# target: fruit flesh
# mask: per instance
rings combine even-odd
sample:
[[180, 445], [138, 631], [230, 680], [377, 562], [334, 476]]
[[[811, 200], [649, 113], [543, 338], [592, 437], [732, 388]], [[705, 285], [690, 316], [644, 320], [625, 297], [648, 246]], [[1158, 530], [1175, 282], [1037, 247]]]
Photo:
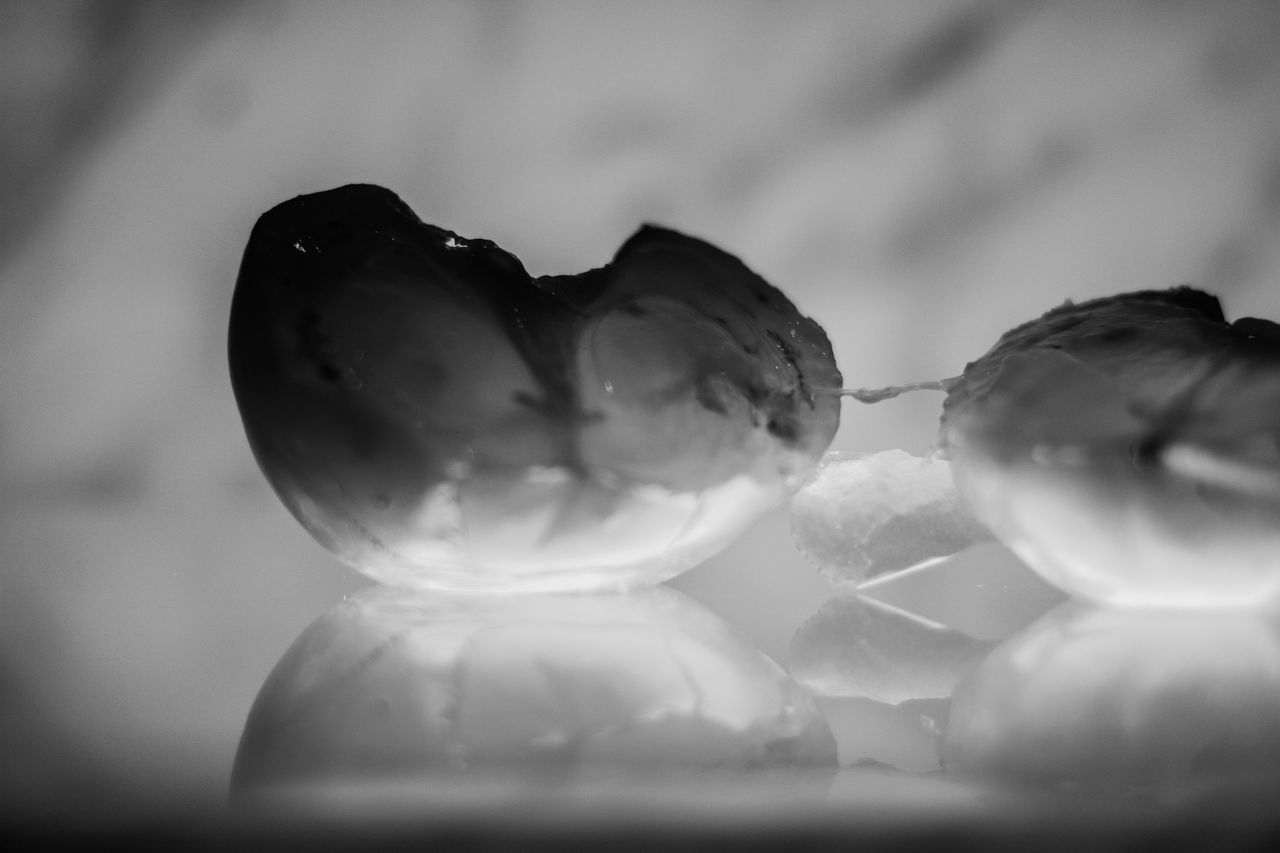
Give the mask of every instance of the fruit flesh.
[[857, 586], [872, 578], [956, 553], [970, 546], [990, 539], [990, 533], [974, 520], [954, 487], [949, 463], [940, 459], [915, 457], [898, 449], [874, 454], [826, 454], [815, 473], [793, 497], [790, 505], [792, 538], [797, 549], [829, 582], [838, 586]]

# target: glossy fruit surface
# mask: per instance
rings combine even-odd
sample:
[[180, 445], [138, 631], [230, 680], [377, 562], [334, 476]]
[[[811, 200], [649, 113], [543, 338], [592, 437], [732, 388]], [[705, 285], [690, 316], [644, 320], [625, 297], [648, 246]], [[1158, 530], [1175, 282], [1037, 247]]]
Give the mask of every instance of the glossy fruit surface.
[[349, 564], [383, 582], [453, 589], [617, 589], [661, 581], [700, 562], [737, 536], [756, 516], [784, 499], [827, 447], [838, 425], [840, 380], [826, 335], [775, 289], [726, 252], [676, 232], [646, 225], [626, 242], [609, 265], [579, 275], [531, 277], [514, 257], [487, 240], [471, 240], [421, 222], [393, 192], [374, 186], [352, 185], [287, 201], [262, 216], [249, 238], [232, 307], [228, 347], [233, 387], [251, 446], [264, 473], [290, 511], [320, 542]]
[[1209, 607], [1269, 606], [1280, 601], [1280, 326], [1250, 317], [1229, 324], [1216, 298], [1186, 287], [1166, 291], [1146, 291], [1063, 306], [1007, 333], [952, 386], [944, 407], [940, 446], [951, 459], [957, 484], [976, 516], [1045, 578], [1069, 593], [1101, 603], [1140, 606]]

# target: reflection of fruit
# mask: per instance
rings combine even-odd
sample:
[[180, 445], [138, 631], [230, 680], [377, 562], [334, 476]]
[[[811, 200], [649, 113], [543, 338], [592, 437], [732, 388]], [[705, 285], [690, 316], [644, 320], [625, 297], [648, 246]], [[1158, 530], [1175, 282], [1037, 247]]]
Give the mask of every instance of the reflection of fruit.
[[993, 643], [979, 640], [947, 626], [859, 595], [833, 597], [801, 626], [791, 641], [789, 669], [794, 677], [817, 695], [866, 698], [892, 705], [911, 700], [949, 697], [957, 682], [991, 650]]
[[664, 579], [696, 563], [736, 536], [755, 515], [782, 499], [829, 444], [838, 423], [840, 378], [825, 334], [778, 292], [734, 258], [699, 240], [647, 226], [625, 243], [610, 265], [575, 276], [530, 277], [516, 259], [486, 240], [469, 240], [421, 222], [392, 192], [373, 186], [350, 186], [287, 201], [261, 217], [247, 246], [232, 308], [229, 349], [233, 386], [254, 454], [283, 501], [313, 535], [347, 562], [381, 580], [456, 588], [569, 588], [620, 587]]
[[245, 728], [234, 771], [234, 788], [247, 795], [292, 786], [325, 788], [384, 782], [422, 788], [431, 779], [465, 771], [544, 774], [593, 767], [678, 767], [702, 769], [835, 765], [835, 745], [830, 730], [808, 697], [778, 665], [747, 644], [721, 620], [683, 595], [663, 587], [621, 595], [502, 596], [424, 592], [375, 586], [348, 599], [312, 624], [280, 661], [259, 694]]
[[952, 461], [957, 484], [977, 517], [1044, 577], [1069, 592], [1101, 602], [1132, 605], [1232, 606], [1262, 604], [1280, 599], [1280, 326], [1254, 318], [1227, 323], [1215, 298], [1189, 288], [1137, 293], [1063, 306], [1013, 330], [949, 386], [939, 444]]
[[1273, 615], [1086, 607], [1073, 603], [1058, 608], [993, 652], [955, 691], [944, 737], [943, 762], [949, 772], [996, 781], [1070, 787], [1105, 794], [1142, 789], [1173, 794], [1188, 786], [1211, 783], [1221, 777], [1252, 772], [1273, 772], [1280, 763], [1280, 626]]

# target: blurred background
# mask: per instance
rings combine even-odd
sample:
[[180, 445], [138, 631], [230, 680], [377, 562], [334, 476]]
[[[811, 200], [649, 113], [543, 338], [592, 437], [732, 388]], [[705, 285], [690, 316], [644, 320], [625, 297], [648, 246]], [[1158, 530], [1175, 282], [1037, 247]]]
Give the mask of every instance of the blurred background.
[[[827, 328], [848, 384], [867, 386], [952, 376], [1009, 327], [1067, 299], [1192, 282], [1221, 295], [1230, 315], [1280, 315], [1280, 5], [1269, 0], [1006, 2], [995, 0], [861, 0], [857, 2], [87, 2], [0, 0], [0, 802], [6, 809], [63, 810], [114, 804], [221, 805], [238, 737], [257, 688], [293, 638], [316, 616], [365, 582], [313, 543], [272, 494], [249, 454], [227, 380], [224, 331], [240, 254], [257, 215], [286, 198], [346, 183], [376, 182], [396, 190], [426, 222], [499, 242], [537, 275], [598, 267], [642, 221], [671, 225], [736, 253]], [[831, 593], [793, 549], [781, 509], [734, 546], [676, 582], [781, 661], [793, 632]], [[847, 402], [835, 449], [926, 451], [932, 440], [941, 397], [926, 393], [867, 408]]]

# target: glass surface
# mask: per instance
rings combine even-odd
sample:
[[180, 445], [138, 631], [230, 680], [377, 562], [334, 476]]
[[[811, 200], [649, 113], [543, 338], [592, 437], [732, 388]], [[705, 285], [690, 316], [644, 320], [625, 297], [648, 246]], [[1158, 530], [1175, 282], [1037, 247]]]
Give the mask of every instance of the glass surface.
[[[415, 786], [353, 786], [306, 812], [225, 809], [237, 741], [263, 679], [307, 624], [371, 580], [346, 568], [291, 518], [254, 461], [227, 377], [228, 301], [254, 218], [281, 200], [360, 180], [394, 187], [421, 217], [462, 233], [437, 235], [441, 254], [475, 257], [474, 233], [518, 255], [531, 276], [599, 268], [642, 222], [662, 223], [731, 251], [824, 325], [846, 385], [875, 388], [955, 376], [1003, 332], [1060, 303], [1185, 282], [1217, 295], [1230, 315], [1280, 319], [1280, 4], [1267, 0], [1184, 3], [1008, 3], [979, 0], [435, 3], [188, 3], [0, 1], [0, 620], [0, 833], [7, 849], [227, 847], [405, 849], [912, 849], [1083, 850], [1260, 847], [1280, 821], [1276, 769], [1213, 770], [1153, 801], [1151, 784], [1048, 783], [1053, 765], [1099, 776], [1108, 756], [1188, 755], [1126, 740], [1173, 730], [1178, 705], [1202, 709], [1207, 733], [1218, 719], [1167, 658], [1100, 621], [1096, 648], [1045, 628], [1060, 657], [1114, 656], [1064, 671], [1046, 651], [1044, 680], [1009, 663], [963, 701], [1022, 733], [1022, 764], [974, 732], [970, 775], [941, 767], [949, 700], [816, 696], [836, 741], [841, 767], [743, 771], [450, 775]], [[460, 516], [562, 562], [597, 546], [592, 524], [646, 563], [694, 502], [703, 488], [651, 438], [674, 424], [706, 425], [709, 411], [678, 382], [703, 376], [702, 398], [724, 402], [719, 370], [684, 371], [657, 352], [651, 372], [625, 358], [625, 339], [721, 365], [719, 313], [681, 301], [676, 275], [659, 302], [625, 287], [608, 304], [526, 328], [555, 332], [585, 321], [574, 346], [528, 346], [574, 367], [538, 374], [512, 343], [515, 318], [443, 285], [425, 313], [393, 263], [359, 281], [390, 300], [381, 320], [323, 340], [305, 316], [287, 329], [312, 357], [297, 374], [353, 402], [381, 401], [398, 414], [379, 425], [355, 411], [339, 423], [396, 449], [374, 477], [346, 479], [346, 508], [333, 483], [278, 480], [323, 539], [369, 544], [406, 532], [419, 545]], [[839, 590], [793, 547], [781, 505], [737, 530], [708, 522], [706, 542], [732, 540], [673, 581], [780, 664], [798, 668], [789, 641], [836, 596], [878, 601], [923, 618], [840, 643], [830, 672], [876, 663], [886, 636], [953, 636], [1001, 645], [1065, 597], [1004, 547], [991, 545]], [[1023, 485], [1036, 524], [1072, 518], [1070, 535], [1048, 542], [1076, 559], [1062, 574], [1087, 578], [1095, 555], [1108, 562], [1104, 581], [1148, 602], [1155, 572], [1185, 578], [1187, 595], [1231, 574], [1240, 544], [1187, 501], [1168, 540], [1199, 555], [1176, 564], [1126, 496], [1080, 489], [1068, 507], [1045, 495], [1070, 486], [1072, 453], [1048, 447]], [[919, 393], [871, 406], [846, 405], [833, 450], [928, 452], [937, 432], [939, 394]], [[1215, 489], [1229, 483], [1261, 495], [1274, 482], [1275, 442], [1239, 443], [1211, 430], [1196, 452], [1166, 447], [1164, 464]], [[1078, 719], [1076, 700], [1115, 722], [1102, 690], [1118, 698], [1143, 685], [1146, 659], [1152, 675], [1179, 685], [1144, 731], [1100, 735]], [[472, 447], [507, 466], [469, 469], [473, 499], [432, 491], [458, 478], [403, 462], [422, 446], [416, 423], [435, 428], [430, 447]], [[574, 377], [612, 421], [570, 430], [529, 404], [549, 376]], [[590, 432], [595, 453], [662, 474], [643, 491], [557, 460], [565, 436]], [[462, 577], [501, 556], [511, 576], [548, 567], [484, 536]], [[264, 394], [257, 410], [305, 421], [318, 412], [303, 396]], [[1221, 644], [1247, 660], [1266, 660], [1266, 643], [1220, 622]], [[588, 581], [644, 583], [648, 570], [584, 565]], [[726, 462], [702, 433], [682, 444], [714, 474]], [[1242, 689], [1221, 660], [1198, 677], [1223, 696]], [[1234, 393], [1216, 405], [1273, 419], [1280, 408]], [[436, 388], [454, 404], [405, 405], [395, 391]], [[1049, 694], [1061, 701], [1021, 722], [1015, 708]], [[1206, 756], [1240, 756], [1245, 744], [1226, 735]], [[907, 523], [877, 543], [927, 541]], [[1107, 399], [1086, 385], [1066, 416]], [[1150, 632], [1194, 660], [1202, 653], [1154, 626]], [[41, 831], [70, 836], [71, 845], [21, 843]], [[412, 369], [369, 370], [397, 351]], [[281, 241], [301, 261], [319, 243]], [[1267, 717], [1249, 702], [1234, 706], [1246, 722]], [[1192, 625], [1184, 633], [1209, 647], [1219, 640]], [[532, 577], [477, 579], [520, 588]], [[342, 462], [320, 435], [319, 459]]]

